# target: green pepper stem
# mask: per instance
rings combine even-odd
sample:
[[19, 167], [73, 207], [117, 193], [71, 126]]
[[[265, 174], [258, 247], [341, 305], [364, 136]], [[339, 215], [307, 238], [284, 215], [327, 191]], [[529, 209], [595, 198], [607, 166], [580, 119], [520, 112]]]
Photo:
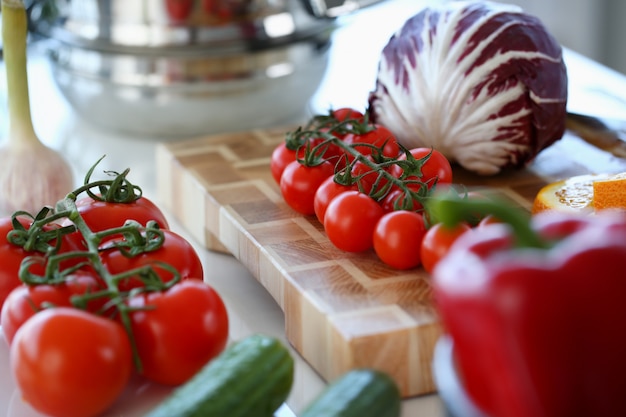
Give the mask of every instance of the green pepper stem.
[[24, 4], [21, 0], [2, 0], [2, 29], [3, 51], [6, 69], [9, 122], [9, 140], [12, 145], [18, 146], [40, 144], [33, 127], [29, 98], [27, 68], [26, 61], [27, 19]]
[[512, 228], [516, 239], [517, 247], [548, 248], [550, 243], [540, 237], [530, 225], [530, 214], [524, 210], [501, 201], [484, 199], [462, 199], [455, 195], [441, 194], [428, 199], [426, 209], [431, 219], [435, 222], [440, 222], [447, 226], [451, 227], [476, 215], [490, 215], [507, 224]]

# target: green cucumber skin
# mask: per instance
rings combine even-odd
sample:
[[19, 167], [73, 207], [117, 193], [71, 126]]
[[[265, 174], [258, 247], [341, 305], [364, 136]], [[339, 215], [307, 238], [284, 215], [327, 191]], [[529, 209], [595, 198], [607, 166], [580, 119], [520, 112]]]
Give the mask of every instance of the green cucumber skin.
[[401, 410], [401, 398], [399, 390], [395, 382], [385, 373], [371, 369], [356, 369], [346, 373], [332, 383], [311, 403], [307, 406], [299, 416], [304, 417], [399, 417]]
[[287, 398], [292, 387], [294, 374], [294, 361], [289, 352], [281, 342], [276, 339], [262, 335], [253, 335], [233, 344], [219, 356], [210, 362], [189, 381], [176, 389], [166, 400], [150, 412], [144, 417], [271, 417]]

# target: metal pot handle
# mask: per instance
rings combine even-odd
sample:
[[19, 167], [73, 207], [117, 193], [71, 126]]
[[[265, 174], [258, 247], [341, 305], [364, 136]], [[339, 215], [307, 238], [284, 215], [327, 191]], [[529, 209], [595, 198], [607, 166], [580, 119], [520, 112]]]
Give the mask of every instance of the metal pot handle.
[[314, 16], [318, 18], [335, 18], [353, 12], [357, 10], [374, 4], [384, 0], [302, 0], [307, 10]]

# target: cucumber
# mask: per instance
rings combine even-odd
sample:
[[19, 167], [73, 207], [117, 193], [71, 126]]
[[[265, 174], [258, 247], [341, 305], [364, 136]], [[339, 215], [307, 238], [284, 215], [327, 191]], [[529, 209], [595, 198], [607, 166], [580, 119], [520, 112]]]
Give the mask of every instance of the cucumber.
[[255, 334], [232, 344], [220, 355], [211, 361], [186, 383], [177, 388], [160, 404], [145, 416], [149, 417], [271, 417], [287, 398], [292, 387], [294, 374], [294, 360], [285, 346], [277, 339], [259, 334]]
[[325, 390], [303, 410], [299, 417], [400, 417], [401, 405], [401, 398], [399, 389], [394, 380], [387, 373], [367, 368], [355, 369], [347, 372], [327, 386]]

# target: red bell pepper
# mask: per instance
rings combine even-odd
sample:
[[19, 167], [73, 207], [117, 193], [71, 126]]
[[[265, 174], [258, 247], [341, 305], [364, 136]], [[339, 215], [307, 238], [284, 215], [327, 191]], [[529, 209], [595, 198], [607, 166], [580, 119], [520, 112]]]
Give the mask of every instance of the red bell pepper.
[[456, 368], [468, 395], [483, 412], [491, 417], [603, 417], [626, 416], [626, 214], [614, 212], [585, 217], [552, 212], [537, 215], [531, 219], [510, 208], [487, 202], [471, 202], [440, 198], [428, 207], [439, 220], [449, 224], [459, 221], [465, 212], [490, 212], [505, 222], [474, 230], [463, 235], [433, 272], [433, 287], [436, 304], [446, 331], [453, 340]]

